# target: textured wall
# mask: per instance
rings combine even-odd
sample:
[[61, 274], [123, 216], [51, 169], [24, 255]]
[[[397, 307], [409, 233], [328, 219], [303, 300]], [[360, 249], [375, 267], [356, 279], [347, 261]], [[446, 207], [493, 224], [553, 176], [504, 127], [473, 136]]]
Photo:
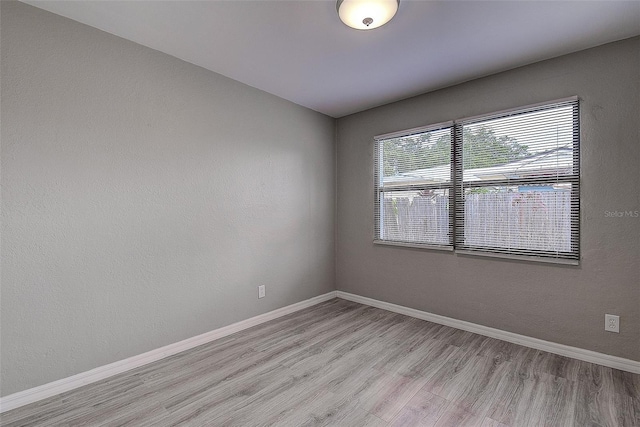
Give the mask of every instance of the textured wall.
[[[132, 356], [335, 289], [334, 243], [335, 193], [335, 120], [198, 67], [78, 23], [23, 4], [3, 1], [1, 10], [2, 206], [1, 370], [2, 396]], [[257, 300], [257, 284], [267, 285], [267, 298]]]
[[[607, 216], [607, 212], [640, 211], [640, 38], [634, 38], [542, 62], [395, 103], [343, 118], [338, 120], [338, 228], [337, 285], [340, 290], [525, 335], [640, 361], [640, 218]], [[379, 134], [566, 97], [578, 94], [581, 100], [582, 186], [582, 262], [576, 267], [458, 255], [452, 253], [373, 245], [373, 136]], [[620, 314], [621, 334], [604, 332], [604, 313]]]

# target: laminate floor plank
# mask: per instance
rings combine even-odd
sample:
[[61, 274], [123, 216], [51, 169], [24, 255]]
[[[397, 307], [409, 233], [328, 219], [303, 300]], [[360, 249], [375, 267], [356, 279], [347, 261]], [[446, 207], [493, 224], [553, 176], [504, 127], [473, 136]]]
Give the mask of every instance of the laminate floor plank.
[[449, 403], [446, 399], [428, 392], [423, 387], [401, 410], [390, 424], [391, 427], [419, 426], [434, 425], [447, 407]]
[[504, 424], [494, 420], [490, 418], [485, 418], [482, 423], [480, 427], [508, 427], [508, 426]]
[[450, 403], [442, 414], [434, 424], [428, 423], [424, 424], [425, 427], [479, 427], [484, 422], [485, 418], [484, 417], [457, 405]]
[[529, 426], [607, 426], [640, 427], [640, 375], [633, 374], [517, 345], [340, 299], [334, 299], [98, 382], [1, 414], [0, 425], [4, 427], [43, 426], [69, 427], [86, 426], [213, 426], [217, 427], [318, 426], [514, 427]]
[[436, 374], [446, 363], [454, 363], [449, 360], [465, 353], [465, 350], [452, 346], [445, 342], [438, 340], [429, 340], [420, 348], [412, 352], [411, 356], [400, 360], [400, 365], [397, 371], [399, 374], [416, 378], [419, 377], [425, 377], [430, 378]]
[[[330, 393], [321, 387], [308, 387], [304, 385], [305, 378], [294, 377], [291, 382], [291, 386], [280, 389], [272, 389], [265, 393], [259, 394], [245, 403], [251, 407], [253, 411], [247, 411], [245, 406], [240, 406], [231, 411], [221, 414], [213, 419], [212, 425], [222, 426], [245, 425], [256, 425], [265, 426], [282, 424], [288, 422], [292, 425], [299, 425], [306, 421], [310, 416], [312, 408], [323, 408], [332, 397]], [[260, 413], [260, 418], [256, 420], [255, 413]]]
[[[371, 383], [367, 390], [365, 390], [359, 398], [359, 407], [364, 410], [387, 422], [391, 421], [425, 384], [426, 379], [423, 378], [417, 379], [394, 374], [381, 373], [375, 382]], [[344, 395], [349, 396], [348, 391]]]

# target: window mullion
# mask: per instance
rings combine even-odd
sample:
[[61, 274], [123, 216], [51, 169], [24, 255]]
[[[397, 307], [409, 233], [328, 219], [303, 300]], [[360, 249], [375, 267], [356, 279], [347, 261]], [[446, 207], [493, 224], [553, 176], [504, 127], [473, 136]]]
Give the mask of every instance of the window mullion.
[[451, 199], [453, 208], [451, 213], [452, 217], [451, 223], [452, 225], [452, 240], [454, 248], [462, 247], [464, 243], [464, 199], [463, 176], [463, 130], [461, 124], [455, 123], [453, 127], [452, 152], [452, 178], [454, 190]]

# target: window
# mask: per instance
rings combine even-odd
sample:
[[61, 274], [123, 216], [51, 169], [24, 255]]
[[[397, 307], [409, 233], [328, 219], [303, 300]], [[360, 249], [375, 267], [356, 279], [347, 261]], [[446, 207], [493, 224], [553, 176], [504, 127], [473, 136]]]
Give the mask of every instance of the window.
[[375, 241], [381, 243], [451, 249], [461, 252], [514, 257], [520, 256], [574, 263], [579, 260], [579, 109], [577, 97], [564, 100], [376, 137], [375, 210], [376, 227]]
[[411, 130], [403, 133], [387, 135], [376, 140], [376, 240], [399, 244], [427, 246], [453, 247], [452, 233], [454, 220], [451, 202], [454, 188], [451, 161], [453, 150], [453, 122]]

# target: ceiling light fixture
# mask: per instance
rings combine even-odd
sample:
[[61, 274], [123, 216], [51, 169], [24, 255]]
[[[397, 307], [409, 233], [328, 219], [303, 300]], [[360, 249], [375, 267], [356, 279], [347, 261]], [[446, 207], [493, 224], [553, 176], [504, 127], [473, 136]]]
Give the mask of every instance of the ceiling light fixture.
[[382, 26], [391, 20], [397, 12], [400, 0], [338, 0], [336, 6], [338, 14], [343, 23], [352, 28], [363, 30], [370, 30]]

